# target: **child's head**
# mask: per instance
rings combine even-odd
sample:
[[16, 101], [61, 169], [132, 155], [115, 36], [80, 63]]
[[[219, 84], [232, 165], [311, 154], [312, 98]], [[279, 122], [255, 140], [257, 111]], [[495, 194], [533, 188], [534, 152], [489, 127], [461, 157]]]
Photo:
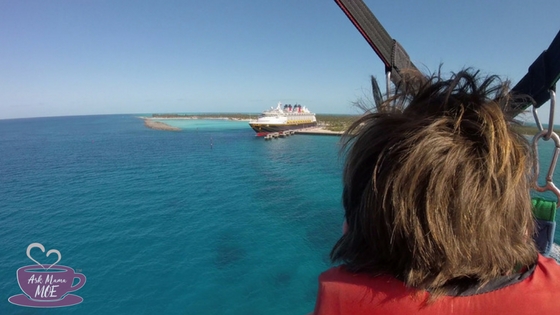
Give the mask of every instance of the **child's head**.
[[331, 254], [332, 260], [344, 262], [349, 269], [357, 272], [388, 273], [404, 281], [409, 286], [431, 290], [435, 293], [451, 281], [472, 280], [483, 282], [511, 272], [517, 264], [530, 265], [536, 260], [537, 252], [531, 238], [534, 228], [529, 191], [531, 178], [532, 154], [524, 137], [512, 129], [513, 118], [507, 111], [514, 100], [509, 96], [507, 83], [500, 83], [496, 77], [480, 78], [478, 74], [466, 70], [453, 75], [447, 80], [437, 76], [425, 77], [418, 73], [406, 73], [404, 87], [377, 112], [367, 114], [353, 124], [347, 133], [349, 139], [344, 175], [343, 201], [348, 230], [335, 246]]

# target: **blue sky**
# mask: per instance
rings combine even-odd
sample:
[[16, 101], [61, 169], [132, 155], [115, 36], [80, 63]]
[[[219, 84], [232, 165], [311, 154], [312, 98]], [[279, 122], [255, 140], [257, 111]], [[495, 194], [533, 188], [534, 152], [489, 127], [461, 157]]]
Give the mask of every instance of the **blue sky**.
[[[129, 113], [196, 112], [259, 112], [279, 102], [304, 104], [317, 113], [357, 113], [350, 103], [369, 93], [369, 75], [384, 77], [382, 63], [333, 0], [207, 0], [203, 1], [81, 0], [0, 0], [0, 119], [26, 117]], [[466, 1], [382, 1], [364, 0], [390, 34], [404, 46], [415, 64], [422, 70], [436, 70], [441, 63], [444, 71], [455, 71], [467, 66], [509, 78], [515, 83], [525, 74], [528, 66], [550, 43], [560, 28], [560, 0]]]

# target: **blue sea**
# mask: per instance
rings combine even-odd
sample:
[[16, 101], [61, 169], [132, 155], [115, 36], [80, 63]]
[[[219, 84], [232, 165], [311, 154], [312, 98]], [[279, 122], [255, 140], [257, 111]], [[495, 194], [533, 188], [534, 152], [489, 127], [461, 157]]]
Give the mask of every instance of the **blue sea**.
[[[147, 129], [140, 118], [130, 115], [111, 115], [0, 120], [0, 314], [307, 314], [313, 310], [319, 273], [330, 267], [328, 253], [340, 235], [343, 212], [341, 204], [341, 162], [338, 137], [303, 135], [268, 141], [256, 137], [246, 122], [215, 120], [165, 120], [168, 124], [182, 128], [181, 133]], [[84, 300], [79, 304], [53, 309], [25, 307], [12, 304], [7, 299], [22, 294], [16, 275], [17, 268], [36, 264], [31, 258], [44, 265], [54, 264], [58, 256], [54, 253], [48, 257], [38, 248], [33, 248], [28, 257], [26, 248], [33, 243], [43, 244], [46, 253], [54, 248], [60, 252], [60, 261], [56, 264], [70, 267], [87, 277], [86, 285], [71, 293]], [[552, 144], [545, 142], [540, 146], [543, 170], [552, 153]]]
[[[169, 124], [183, 128], [181, 132], [158, 131], [146, 128], [142, 120], [130, 115], [110, 115], [0, 120], [0, 314], [307, 314], [313, 310], [319, 273], [330, 266], [328, 256], [331, 247], [340, 235], [343, 212], [341, 204], [341, 160], [339, 156], [339, 137], [302, 135], [270, 141], [257, 138], [246, 122], [214, 120], [165, 120]], [[29, 308], [11, 304], [7, 299], [22, 293], [16, 277], [17, 268], [36, 264], [25, 254], [30, 243], [41, 243], [46, 251], [57, 249], [62, 256], [57, 265], [68, 266], [87, 277], [83, 288], [71, 293], [84, 299], [80, 304], [54, 309]], [[33, 248], [30, 257], [47, 266], [56, 262], [57, 254], [47, 256], [38, 248]]]

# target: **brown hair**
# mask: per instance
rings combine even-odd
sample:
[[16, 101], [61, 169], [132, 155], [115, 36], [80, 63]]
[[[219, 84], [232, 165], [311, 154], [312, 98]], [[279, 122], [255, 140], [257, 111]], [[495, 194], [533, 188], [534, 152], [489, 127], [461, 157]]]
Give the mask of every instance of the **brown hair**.
[[343, 203], [349, 230], [332, 249], [331, 260], [343, 262], [350, 271], [374, 274], [387, 273], [404, 281], [408, 286], [429, 290], [434, 298], [442, 294], [445, 286], [463, 279], [483, 284], [494, 278], [511, 273], [517, 265], [527, 266], [536, 262], [537, 252], [531, 237], [534, 230], [530, 194], [531, 169], [533, 158], [526, 139], [512, 129], [513, 117], [508, 111], [515, 100], [508, 93], [508, 82], [501, 82], [495, 75], [480, 79], [478, 73], [468, 69], [452, 75], [450, 79], [443, 79], [440, 74], [427, 77], [416, 72], [403, 75], [405, 82], [392, 98], [384, 102], [377, 111], [368, 113], [355, 122], [346, 133]]

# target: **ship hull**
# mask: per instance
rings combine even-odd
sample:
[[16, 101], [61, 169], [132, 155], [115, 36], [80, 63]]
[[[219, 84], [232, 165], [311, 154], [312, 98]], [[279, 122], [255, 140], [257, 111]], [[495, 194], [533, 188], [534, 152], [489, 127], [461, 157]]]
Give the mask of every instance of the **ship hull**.
[[312, 122], [299, 124], [283, 124], [261, 123], [255, 122], [257, 123], [250, 123], [251, 128], [257, 133], [257, 136], [263, 136], [268, 133], [277, 132], [281, 132], [291, 130], [295, 130], [305, 128], [314, 127], [318, 124], [316, 122]]

